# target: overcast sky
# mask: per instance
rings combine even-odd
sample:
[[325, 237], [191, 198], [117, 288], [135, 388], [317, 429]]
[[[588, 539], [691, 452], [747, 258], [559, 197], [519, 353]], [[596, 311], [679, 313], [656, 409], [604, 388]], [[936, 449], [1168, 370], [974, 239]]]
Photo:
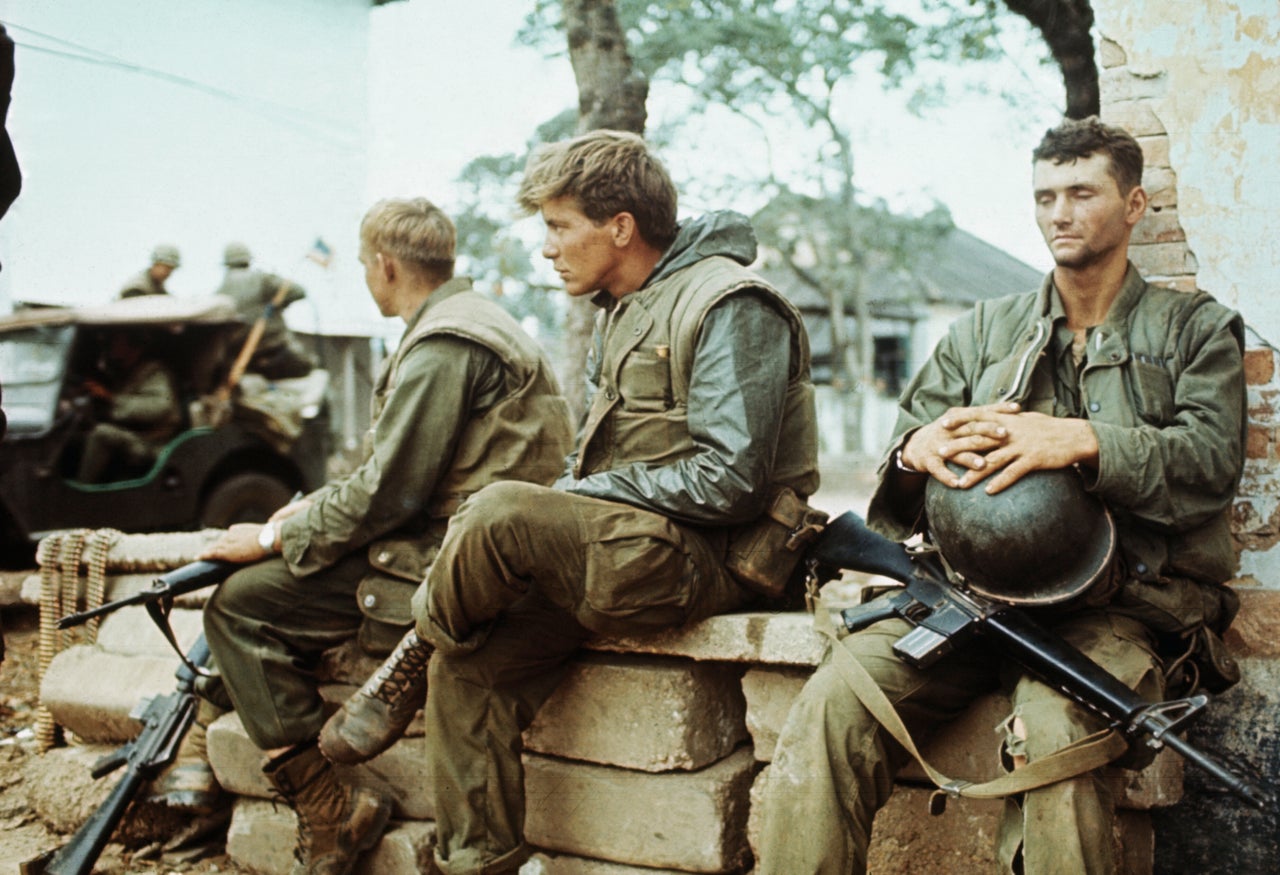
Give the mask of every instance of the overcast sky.
[[[439, 3], [412, 0], [379, 7], [373, 12], [371, 84], [371, 197], [417, 189], [447, 204], [457, 172], [472, 156], [521, 150], [537, 125], [576, 103], [576, 89], [567, 57], [549, 60], [515, 43], [515, 34], [529, 5], [525, 0], [490, 0], [473, 4], [450, 4], [445, 15]], [[953, 73], [952, 82], [984, 82], [1019, 95], [1016, 110], [997, 97], [966, 97], [919, 120], [899, 108], [903, 98], [863, 87], [846, 95], [846, 118], [856, 140], [857, 182], [863, 189], [918, 212], [935, 198], [949, 206], [957, 225], [1042, 270], [1051, 266], [1032, 220], [1029, 153], [1042, 132], [1059, 118], [1063, 92], [1055, 68], [1038, 65], [1034, 59], [1045, 52], [1037, 38], [1014, 34], [1003, 41], [1008, 57], [990, 66]], [[701, 160], [748, 165], [762, 159], [746, 131], [723, 133], [696, 153], [666, 156], [675, 176], [699, 173]], [[651, 121], [682, 111], [671, 93], [655, 89], [648, 104]], [[721, 206], [754, 209], [755, 204], [704, 204], [685, 198], [683, 213]], [[788, 142], [782, 134], [772, 143], [776, 161], [788, 160]]]

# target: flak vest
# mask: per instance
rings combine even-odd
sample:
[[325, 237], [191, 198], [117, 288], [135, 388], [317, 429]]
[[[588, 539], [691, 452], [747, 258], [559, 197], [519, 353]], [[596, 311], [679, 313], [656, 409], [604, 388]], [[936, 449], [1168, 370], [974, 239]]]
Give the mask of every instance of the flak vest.
[[808, 339], [798, 310], [775, 289], [731, 259], [717, 256], [706, 258], [620, 300], [613, 309], [598, 314], [596, 331], [603, 336], [598, 384], [581, 435], [575, 470], [577, 478], [639, 462], [657, 465], [670, 464], [695, 454], [697, 449], [688, 427], [688, 392], [698, 334], [708, 311], [727, 296], [749, 287], [765, 294], [791, 327], [791, 362], [777, 362], [779, 368], [790, 368], [780, 437], [769, 492], [786, 485], [804, 498], [818, 489], [817, 428]]
[[[449, 518], [466, 497], [494, 481], [517, 480], [549, 485], [563, 472], [564, 459], [573, 441], [567, 404], [535, 341], [498, 305], [473, 292], [459, 292], [431, 307], [405, 336], [375, 385], [374, 423], [395, 387], [404, 356], [417, 344], [433, 336], [454, 336], [482, 345], [502, 360], [510, 392], [482, 415], [469, 421], [462, 431], [449, 470], [442, 474], [424, 506], [421, 534], [404, 532], [369, 544], [368, 560], [377, 572], [361, 582], [357, 595], [362, 610], [371, 621], [400, 626], [413, 622], [409, 599], [434, 560]], [[402, 629], [379, 641], [379, 629], [366, 623], [360, 641], [374, 652], [394, 646]]]

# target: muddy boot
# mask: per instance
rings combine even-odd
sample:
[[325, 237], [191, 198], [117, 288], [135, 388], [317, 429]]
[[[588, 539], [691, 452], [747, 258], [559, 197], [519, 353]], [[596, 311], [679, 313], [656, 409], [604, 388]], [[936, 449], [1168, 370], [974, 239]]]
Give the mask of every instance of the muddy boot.
[[367, 761], [390, 747], [403, 733], [425, 701], [427, 680], [426, 671], [432, 647], [411, 631], [407, 633], [393, 652], [364, 685], [343, 704], [342, 708], [329, 719], [320, 733], [319, 744], [326, 757], [335, 763], [352, 764]]
[[223, 800], [223, 793], [207, 758], [207, 727], [226, 711], [206, 700], [199, 699], [195, 719], [183, 740], [173, 762], [152, 782], [151, 793], [147, 801], [198, 815], [212, 814]]
[[347, 787], [337, 779], [333, 765], [325, 759], [314, 742], [294, 747], [269, 761], [263, 770], [273, 787], [287, 800], [297, 815], [298, 827], [295, 861], [291, 875], [349, 875], [361, 853], [373, 847], [381, 837], [390, 817], [390, 801], [372, 789]]

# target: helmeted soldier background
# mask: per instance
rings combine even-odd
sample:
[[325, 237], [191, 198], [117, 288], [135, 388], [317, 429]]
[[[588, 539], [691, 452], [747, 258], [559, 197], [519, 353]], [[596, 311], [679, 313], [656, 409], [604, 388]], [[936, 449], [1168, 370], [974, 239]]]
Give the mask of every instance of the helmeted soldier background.
[[[215, 293], [231, 298], [246, 329], [233, 343], [233, 349], [237, 351], [249, 335], [251, 327], [259, 320], [265, 320], [263, 330], [247, 369], [270, 379], [284, 379], [306, 376], [315, 366], [315, 361], [292, 335], [284, 319], [283, 312], [290, 305], [306, 297], [306, 291], [298, 284], [269, 272], [252, 268], [252, 253], [245, 243], [234, 241], [225, 246], [223, 261], [227, 273]], [[285, 294], [276, 302], [282, 288]]]
[[128, 280], [122, 287], [117, 296], [122, 299], [142, 296], [170, 294], [164, 284], [175, 270], [182, 265], [179, 249], [171, 244], [159, 244], [153, 248], [150, 258], [151, 263], [149, 267]]

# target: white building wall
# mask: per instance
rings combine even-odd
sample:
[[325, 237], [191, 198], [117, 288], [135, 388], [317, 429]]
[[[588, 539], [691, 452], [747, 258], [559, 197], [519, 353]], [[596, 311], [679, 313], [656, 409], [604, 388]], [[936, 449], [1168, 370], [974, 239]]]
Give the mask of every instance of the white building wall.
[[[1, 13], [18, 48], [9, 127], [24, 174], [24, 191], [0, 227], [0, 310], [19, 300], [86, 303], [110, 299], [126, 279], [146, 266], [152, 245], [170, 241], [181, 248], [183, 264], [168, 282], [172, 293], [207, 295], [221, 282], [221, 249], [231, 238], [248, 242], [259, 265], [292, 277], [307, 288], [310, 299], [290, 309], [289, 320], [299, 328], [323, 328], [336, 317], [350, 331], [352, 312], [376, 319], [354, 256], [357, 224], [366, 206], [369, 0], [9, 0]], [[328, 272], [303, 258], [317, 236], [340, 254]]]

